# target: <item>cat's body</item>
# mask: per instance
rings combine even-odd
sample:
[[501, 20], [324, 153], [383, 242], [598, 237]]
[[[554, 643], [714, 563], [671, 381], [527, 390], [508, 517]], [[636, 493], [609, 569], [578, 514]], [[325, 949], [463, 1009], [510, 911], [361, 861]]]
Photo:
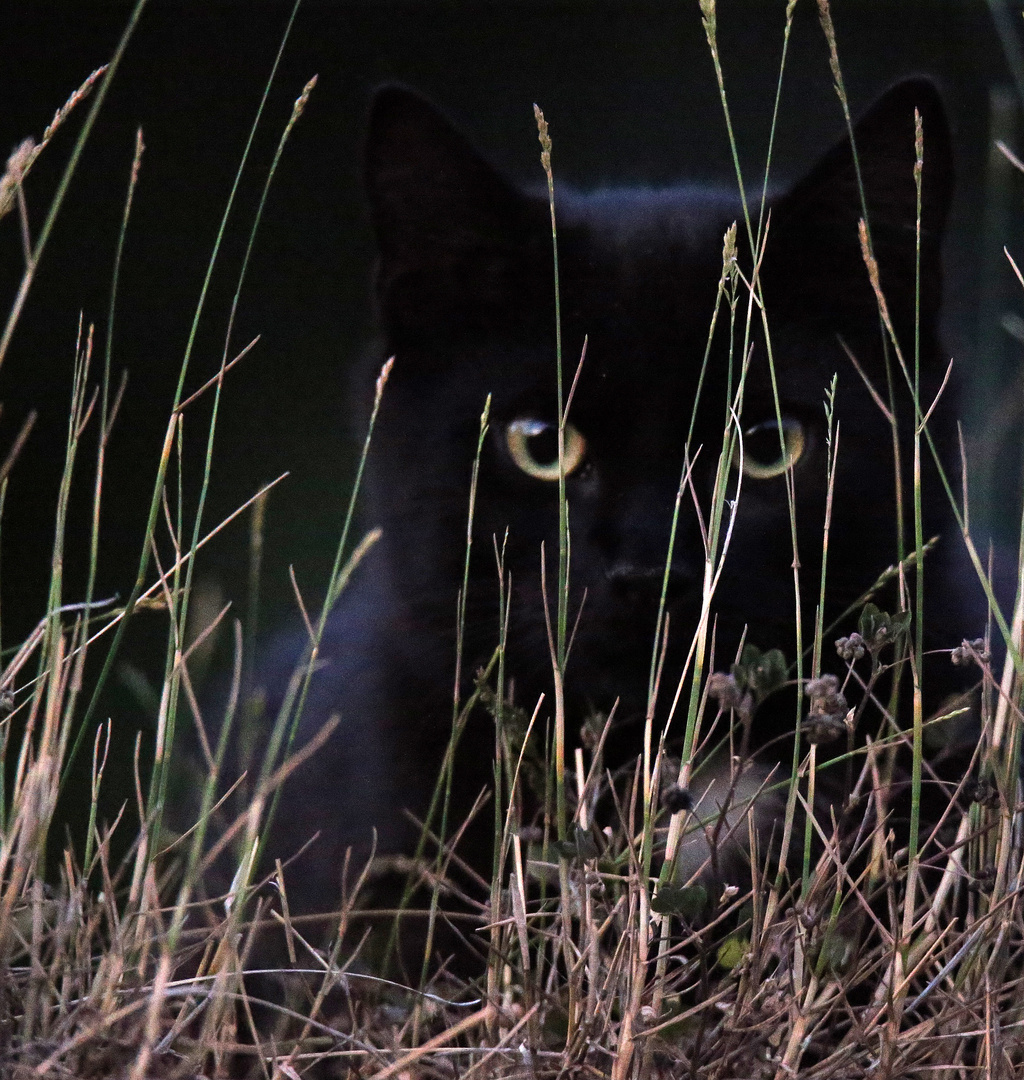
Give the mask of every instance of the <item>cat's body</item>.
[[[489, 658], [499, 638], [495, 536], [511, 577], [507, 667], [518, 705], [530, 710], [551, 685], [551, 662], [541, 594], [541, 544], [547, 552], [549, 602], [554, 611], [558, 542], [557, 481], [528, 474], [549, 465], [556, 415], [554, 289], [550, 218], [545, 194], [523, 194], [500, 179], [431, 107], [407, 91], [388, 87], [374, 100], [367, 146], [367, 186], [380, 249], [377, 289], [382, 344], [373, 365], [395, 356], [370, 454], [362, 521], [384, 530], [331, 616], [299, 732], [299, 745], [335, 712], [342, 722], [325, 747], [288, 782], [269, 840], [270, 857], [285, 857], [316, 832], [320, 840], [287, 876], [292, 911], [336, 906], [344, 851], [398, 853], [410, 853], [417, 835], [402, 809], [424, 815], [451, 729], [458, 595], [462, 577], [470, 478], [484, 402], [492, 394], [489, 429], [481, 457], [463, 656], [464, 698], [474, 670]], [[684, 464], [684, 448], [722, 268], [723, 235], [735, 220], [743, 272], [751, 270], [742, 205], [730, 194], [684, 187], [558, 196], [558, 237], [566, 393], [586, 338], [588, 347], [568, 419], [584, 441], [566, 479], [571, 543], [570, 620], [584, 602], [565, 679], [571, 733], [592, 710], [607, 712], [618, 697], [615, 745], [638, 751], [672, 511]], [[761, 274], [782, 418], [802, 444], [793, 463], [805, 644], [809, 644], [818, 592], [827, 483], [824, 393], [836, 372], [839, 449], [829, 548], [826, 622], [853, 603], [896, 558], [893, 452], [889, 426], [844, 351], [842, 340], [887, 400], [879, 319], [857, 237], [861, 207], [849, 145], [843, 142], [793, 191], [769, 202], [772, 220]], [[937, 341], [941, 236], [950, 196], [950, 144], [941, 103], [931, 85], [917, 80], [894, 88], [857, 126], [857, 143], [881, 282], [905, 355], [913, 360], [916, 196], [913, 177], [915, 105], [923, 117], [925, 155], [921, 247], [920, 340], [922, 401], [930, 403], [946, 369]], [[784, 475], [745, 477], [714, 602], [716, 667], [728, 669], [741, 638], [794, 655], [793, 553]], [[696, 626], [704, 572], [704, 548], [694, 495], [706, 523], [726, 418], [729, 309], [721, 307], [691, 444], [692, 488], [684, 495], [668, 585], [669, 638], [658, 717], [664, 718]], [[983, 630], [960, 588], [953, 523], [927, 462], [924, 535], [944, 534], [929, 562], [928, 618], [948, 647]], [[765, 342], [756, 308], [742, 422], [751, 459], [769, 467], [780, 446]], [[492, 779], [493, 725], [481, 709], [467, 724], [456, 766], [451, 821], [457, 822]], [[302, 642], [281, 643], [261, 672], [272, 716]], [[490, 808], [466, 850], [471, 863], [489, 868]], [[953, 391], [932, 422], [938, 445], [949, 454]], [[732, 380], [740, 369], [748, 293], [739, 288]], [[902, 374], [893, 366], [895, 391], [905, 437], [913, 416]], [[942, 657], [931, 680], [934, 695], [953, 685]], [[828, 640], [824, 668], [843, 671]]]

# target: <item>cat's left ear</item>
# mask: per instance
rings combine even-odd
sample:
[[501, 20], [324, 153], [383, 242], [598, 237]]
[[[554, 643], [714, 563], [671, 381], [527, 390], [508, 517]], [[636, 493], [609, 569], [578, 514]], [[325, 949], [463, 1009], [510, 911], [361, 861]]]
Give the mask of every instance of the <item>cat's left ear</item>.
[[[536, 268], [551, 250], [546, 204], [525, 196], [503, 179], [441, 113], [419, 95], [401, 86], [384, 86], [375, 93], [369, 116], [365, 152], [365, 183], [379, 250], [376, 284], [382, 322], [389, 336], [389, 349], [408, 342], [436, 341], [471, 330], [508, 332], [509, 323], [519, 323], [545, 307], [537, 303], [539, 296], [547, 297], [534, 282]], [[539, 279], [551, 282], [551, 270]]]
[[[920, 116], [923, 136], [920, 221], [921, 231], [921, 323], [931, 325], [937, 318], [941, 295], [941, 244], [952, 196], [954, 167], [950, 132], [945, 110], [934, 84], [920, 77], [900, 83], [884, 94], [855, 125], [853, 135], [831, 149], [805, 178], [774, 206], [767, 262], [795, 261], [789, 270], [804, 266], [805, 300], [854, 325], [875, 307], [857, 233], [865, 202], [873, 252], [878, 262], [881, 284], [895, 321], [906, 329], [913, 318], [918, 200], [915, 179], [915, 112]], [[787, 272], [787, 289], [794, 278]]]

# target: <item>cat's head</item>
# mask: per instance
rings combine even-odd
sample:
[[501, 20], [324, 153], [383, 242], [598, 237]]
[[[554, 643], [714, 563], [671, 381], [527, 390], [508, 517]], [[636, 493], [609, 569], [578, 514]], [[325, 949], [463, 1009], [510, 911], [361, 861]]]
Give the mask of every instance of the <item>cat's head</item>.
[[[794, 653], [794, 553], [786, 478], [792, 478], [804, 615], [812, 618], [818, 592], [827, 487], [825, 392], [837, 372], [838, 467], [835, 481], [827, 590], [829, 614], [843, 610], [896, 558], [893, 446], [888, 423], [864, 380], [889, 403], [885, 350], [905, 432], [912, 412], [905, 380], [881, 323], [857, 228], [866, 204], [871, 249], [901, 352], [912, 372], [917, 334], [923, 401], [929, 402], [945, 371], [937, 342], [943, 228], [951, 196], [951, 141], [941, 101], [931, 83], [915, 79], [895, 86], [797, 185], [770, 200], [764, 220], [750, 202], [751, 232], [767, 230], [756, 298], [746, 287], [755, 266], [743, 208], [734, 194], [693, 185], [657, 190], [625, 188], [581, 195], [556, 188], [564, 393], [566, 397], [587, 343], [568, 418], [565, 466], [571, 548], [571, 619], [583, 603], [569, 674], [579, 696], [606, 708], [618, 694], [636, 711], [646, 695], [659, 599], [666, 583], [671, 640], [664, 677], [673, 685], [692, 638], [707, 578], [705, 561], [716, 472], [738, 380], [749, 356], [739, 427], [744, 447], [725, 468], [730, 488], [717, 543], [729, 547], [712, 602], [719, 662], [727, 665], [746, 626], [749, 641]], [[558, 527], [555, 282], [547, 192], [510, 185], [429, 103], [408, 90], [388, 86], [373, 100], [366, 149], [366, 184], [379, 247], [376, 296], [384, 356], [396, 356], [372, 455], [368, 514], [385, 529], [383, 560], [400, 617], [395, 630], [413, 662], [450, 664], [466, 540], [470, 477], [484, 401], [493, 395], [476, 496], [466, 642], [473, 662], [491, 651], [499, 632], [495, 541], [511, 576], [509, 648], [513, 673], [531, 696], [551, 671], [540, 575], [542, 542], [547, 555], [549, 605], [555, 604]], [[735, 221], [737, 257], [735, 307], [718, 290], [723, 277], [723, 237]], [[919, 233], [915, 157], [915, 109], [922, 120], [924, 147]], [[673, 510], [685, 472], [671, 567], [664, 572]], [[943, 513], [929, 501], [925, 528], [934, 530]], [[768, 337], [758, 306], [763, 295]]]

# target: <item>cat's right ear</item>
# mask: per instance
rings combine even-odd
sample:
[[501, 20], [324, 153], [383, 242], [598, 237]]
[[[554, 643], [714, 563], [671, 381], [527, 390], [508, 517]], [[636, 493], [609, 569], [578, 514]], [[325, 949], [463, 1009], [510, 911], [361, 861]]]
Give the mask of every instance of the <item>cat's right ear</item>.
[[535, 204], [504, 180], [431, 104], [403, 86], [386, 86], [377, 91], [371, 106], [365, 150], [365, 183], [378, 245], [377, 291], [382, 321], [394, 348], [409, 340], [433, 339], [465, 328], [466, 322], [490, 321], [514, 309], [523, 298], [515, 294], [525, 280], [524, 266], [538, 217]]
[[[928, 79], [912, 78], [894, 85], [855, 123], [853, 143], [846, 137], [825, 154], [808, 175], [774, 206], [766, 263], [787, 287], [780, 299], [804, 314], [817, 312], [847, 333], [876, 323], [877, 303], [869, 284], [859, 236], [859, 222], [866, 212], [883, 291], [900, 336], [912, 341], [915, 323], [930, 328], [937, 323], [941, 300], [942, 240], [951, 200], [954, 169], [951, 134], [943, 103], [935, 86]], [[915, 112], [922, 120], [923, 158], [920, 216], [920, 295], [916, 297], [918, 200], [915, 178]]]

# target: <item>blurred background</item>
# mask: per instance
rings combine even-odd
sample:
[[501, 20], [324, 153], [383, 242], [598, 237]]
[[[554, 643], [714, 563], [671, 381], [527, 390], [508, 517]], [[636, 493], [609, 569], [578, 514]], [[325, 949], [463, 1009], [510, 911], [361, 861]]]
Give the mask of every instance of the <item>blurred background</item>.
[[[584, 187], [623, 184], [665, 185], [684, 178], [732, 185], [733, 173], [719, 99], [697, 2], [616, 0], [403, 0], [305, 0], [294, 23], [226, 232], [188, 375], [188, 393], [217, 371], [235, 281], [264, 178], [293, 102], [313, 73], [320, 79], [277, 172], [241, 299], [232, 351], [260, 335], [254, 350], [228, 378], [218, 431], [207, 523], [218, 522], [271, 477], [291, 471], [268, 503], [262, 624], [274, 626], [292, 617], [291, 564], [309, 602], [318, 602], [341, 526], [360, 432], [349, 426], [347, 371], [371, 338], [368, 285], [373, 253], [360, 183], [360, 141], [369, 95], [382, 82], [401, 80], [433, 98], [507, 175], [536, 184], [541, 178], [532, 104], [541, 104], [552, 128], [556, 182]], [[0, 376], [0, 456], [5, 455], [25, 414], [36, 408], [40, 417], [11, 481], [0, 536], [0, 630], [4, 649], [20, 640], [43, 614], [79, 312], [97, 325], [96, 375], [102, 353], [113, 258], [137, 127], [142, 126], [146, 148], [126, 245], [113, 342], [114, 377], [128, 369], [127, 393], [109, 449], [98, 594], [127, 596], [134, 580], [160, 447], [189, 329], [225, 202], [289, 15], [291, 3], [151, 0], [142, 17], [75, 175]], [[956, 141], [959, 184], [947, 252], [946, 342], [972, 387], [961, 409], [977, 460], [974, 512], [979, 532], [1014, 535], [1020, 476], [1022, 296], [1001, 249], [1024, 256], [1021, 179], [992, 145], [997, 137], [1019, 151], [1023, 26], [1020, 0], [834, 0], [841, 63], [855, 114], [901, 76], [926, 73], [936, 80], [948, 103]], [[132, 6], [124, 2], [12, 2], [5, 5], [0, 48], [0, 148], [5, 154], [27, 136], [38, 137], [70, 92], [113, 53]], [[760, 183], [782, 43], [785, 0], [721, 0], [718, 15], [720, 51], [745, 177]], [[778, 186], [797, 178], [843, 131], [814, 0], [796, 5], [773, 167]], [[43, 154], [25, 185], [30, 228], [37, 233], [89, 105], [85, 104]], [[232, 599], [244, 599], [249, 531], [241, 519], [207, 550], [200, 577]], [[85, 576], [94, 433], [85, 440], [67, 552], [68, 602], [79, 598]], [[17, 215], [0, 220], [0, 307], [5, 315], [20, 283], [23, 261]], [[161, 658], [162, 616], [139, 615], [124, 658], [140, 671]], [[200, 485], [207, 404], [187, 414], [184, 486], [192, 503]], [[121, 732], [147, 724], [145, 708], [124, 705]]]

